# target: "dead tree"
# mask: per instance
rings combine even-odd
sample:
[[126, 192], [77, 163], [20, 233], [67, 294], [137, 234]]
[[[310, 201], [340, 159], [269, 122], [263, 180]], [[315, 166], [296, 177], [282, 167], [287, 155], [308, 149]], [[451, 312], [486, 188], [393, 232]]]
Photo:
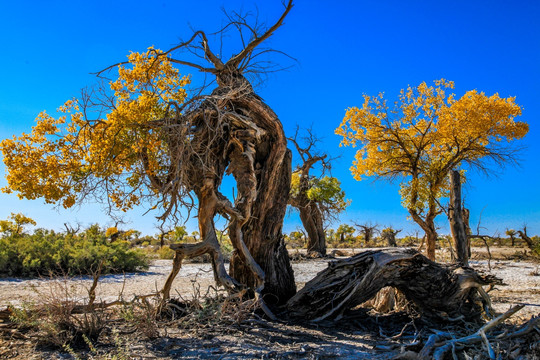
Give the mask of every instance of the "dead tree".
[[391, 227], [387, 227], [381, 231], [381, 238], [386, 241], [388, 246], [391, 247], [397, 247], [396, 236], [396, 235], [403, 230], [399, 229], [401, 230], [395, 230]]
[[358, 228], [360, 232], [364, 237], [365, 246], [368, 246], [371, 242], [373, 238], [376, 231], [378, 231], [378, 226], [377, 224], [373, 225], [369, 224], [359, 224], [355, 223], [355, 226]]
[[71, 237], [75, 235], [79, 232], [81, 228], [81, 224], [80, 223], [76, 223], [76, 226], [73, 226], [67, 223], [64, 223], [64, 226], [66, 230], [66, 235], [71, 236]]
[[459, 171], [453, 170], [450, 173], [450, 202], [448, 212], [448, 216], [452, 235], [457, 256], [457, 262], [464, 266], [468, 266], [469, 252], [467, 228], [463, 217], [463, 208], [461, 202], [461, 179]]
[[413, 249], [387, 249], [375, 251], [365, 251], [350, 258], [332, 262], [293, 297], [286, 303], [292, 317], [320, 321], [328, 319], [338, 319], [343, 317], [345, 311], [352, 309], [370, 299], [384, 287], [391, 286], [402, 292], [408, 300], [413, 302], [424, 316], [450, 321], [462, 319], [479, 320], [483, 310], [478, 300], [482, 300], [484, 307], [490, 307], [490, 300], [481, 286], [501, 282], [491, 276], [480, 276], [473, 269], [456, 265], [448, 266], [433, 262]]

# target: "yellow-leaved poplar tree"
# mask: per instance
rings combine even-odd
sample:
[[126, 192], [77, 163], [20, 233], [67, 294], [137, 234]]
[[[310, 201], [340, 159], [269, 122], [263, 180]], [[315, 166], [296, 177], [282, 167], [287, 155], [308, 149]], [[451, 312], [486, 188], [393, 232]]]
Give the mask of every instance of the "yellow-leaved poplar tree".
[[26, 225], [31, 225], [35, 226], [36, 224], [35, 220], [20, 213], [11, 213], [7, 220], [0, 220], [0, 233], [10, 236], [17, 236], [23, 234], [24, 229]]
[[467, 91], [459, 100], [452, 94], [447, 94], [448, 89], [454, 89], [454, 82], [442, 79], [434, 82], [434, 86], [430, 86], [424, 82], [417, 86], [401, 90], [398, 100], [390, 105], [382, 93], [377, 96], [365, 95], [362, 107], [350, 107], [336, 133], [343, 137], [341, 146], [359, 146], [351, 171], [356, 180], [360, 180], [362, 176], [376, 176], [382, 178], [401, 181], [402, 204], [408, 211], [411, 217], [426, 233], [428, 258], [434, 259], [437, 236], [434, 220], [441, 211], [438, 200], [447, 195], [449, 188], [448, 174], [451, 170], [460, 169], [465, 165], [469, 168], [487, 172], [490, 164], [502, 165], [515, 162], [518, 149], [510, 144], [515, 140], [523, 138], [528, 133], [528, 124], [514, 120], [522, 112], [514, 97], [502, 98], [497, 94], [489, 96], [475, 90]]
[[54, 117], [44, 112], [40, 113], [31, 132], [3, 140], [0, 145], [7, 171], [8, 186], [1, 190], [6, 193], [17, 192], [19, 197], [29, 199], [44, 198], [47, 203], [60, 203], [67, 208], [89, 196], [105, 197], [113, 208], [125, 211], [138, 204], [144, 198], [156, 198], [158, 192], [156, 180], [168, 174], [171, 163], [163, 123], [171, 109], [180, 106], [186, 98], [185, 86], [189, 83], [189, 77], [181, 76], [162, 52], [150, 47], [145, 53], [130, 53], [126, 64], [118, 67], [118, 77], [109, 83], [110, 92], [99, 94], [84, 93], [81, 98], [69, 100], [58, 109], [60, 117]]
[[[97, 73], [104, 81], [96, 88], [85, 91], [81, 97], [69, 101], [59, 109], [64, 114], [58, 117], [42, 113], [31, 133], [3, 141], [0, 146], [4, 155], [8, 184], [4, 191], [17, 193], [24, 198], [44, 198], [46, 202], [71, 207], [89, 197], [106, 202], [109, 209], [127, 210], [141, 203], [160, 212], [159, 219], [165, 221], [182, 215], [181, 208], [196, 209], [200, 241], [194, 244], [174, 244], [175, 256], [171, 273], [162, 290], [163, 302], [169, 297], [173, 280], [181, 267], [182, 259], [206, 254], [211, 255], [216, 282], [231, 291], [249, 288], [258, 296], [264, 309], [263, 297], [277, 303], [285, 303], [296, 291], [293, 273], [281, 233], [290, 187], [291, 159], [282, 125], [277, 115], [255, 92], [250, 80], [264, 74], [270, 67], [264, 56], [272, 51], [261, 47], [283, 23], [293, 6], [293, 0], [284, 3], [282, 15], [270, 26], [250, 25], [245, 16], [237, 13], [228, 17], [230, 23], [209, 40], [204, 30], [195, 31], [188, 39], [163, 52], [152, 48], [142, 53], [132, 53], [126, 62], [113, 65]], [[227, 220], [228, 234], [234, 249], [228, 272], [215, 226], [215, 216], [221, 216]], [[236, 183], [236, 195], [233, 202], [220, 191], [225, 174], [232, 175]], [[186, 68], [203, 73], [200, 83], [191, 87], [187, 99], [186, 88], [190, 79], [179, 74]], [[232, 54], [212, 51], [223, 48], [224, 44], [213, 44], [212, 39], [231, 39]], [[229, 30], [235, 32], [237, 36], [224, 35]], [[117, 68], [118, 75], [111, 74]]]

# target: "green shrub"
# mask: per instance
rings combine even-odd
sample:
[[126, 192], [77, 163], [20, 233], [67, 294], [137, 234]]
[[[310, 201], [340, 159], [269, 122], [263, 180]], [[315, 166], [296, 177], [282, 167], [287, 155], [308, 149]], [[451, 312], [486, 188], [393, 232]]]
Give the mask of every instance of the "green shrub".
[[104, 232], [100, 230], [98, 226], [92, 226], [80, 235], [68, 235], [44, 229], [38, 229], [31, 235], [11, 235], [0, 238], [0, 276], [18, 276], [27, 277], [40, 276], [52, 274], [75, 275], [89, 274], [95, 271], [100, 267], [103, 273], [120, 272], [128, 272], [146, 269], [149, 261], [142, 251], [135, 249], [130, 249], [129, 241], [117, 241], [109, 243], [106, 238]]
[[158, 255], [160, 259], [173, 259], [175, 254], [175, 251], [171, 249], [167, 246], [163, 246], [163, 247], [158, 249], [157, 252]]

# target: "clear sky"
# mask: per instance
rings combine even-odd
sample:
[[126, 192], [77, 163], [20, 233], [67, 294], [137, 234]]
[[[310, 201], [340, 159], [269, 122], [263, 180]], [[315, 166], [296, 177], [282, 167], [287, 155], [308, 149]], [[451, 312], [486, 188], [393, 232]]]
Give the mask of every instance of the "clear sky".
[[[393, 100], [401, 88], [442, 78], [455, 81], [458, 96], [471, 89], [513, 97], [523, 108], [522, 120], [530, 124], [530, 132], [520, 145], [525, 146], [520, 167], [498, 170], [490, 177], [469, 173], [469, 183], [464, 190], [467, 204], [471, 211], [471, 225], [475, 228], [481, 213], [483, 233], [492, 234], [527, 224], [531, 234], [540, 234], [540, 103], [540, 2], [536, 1], [366, 1], [338, 1], [298, 0], [285, 22], [267, 44], [295, 58], [297, 63], [280, 56], [274, 60], [293, 67], [286, 71], [272, 74], [258, 91], [279, 116], [288, 135], [292, 135], [297, 124], [303, 127], [313, 126], [314, 132], [323, 138], [323, 150], [334, 156], [343, 156], [335, 163], [332, 174], [340, 179], [352, 205], [340, 219], [344, 222], [373, 223], [403, 229], [403, 234], [411, 234], [420, 228], [407, 218], [407, 212], [401, 207], [397, 184], [368, 180], [356, 182], [349, 172], [355, 149], [339, 147], [339, 137], [333, 134], [348, 107], [362, 104], [362, 95], [383, 92]], [[0, 139], [31, 130], [36, 115], [43, 110], [52, 111], [69, 98], [78, 95], [81, 88], [94, 82], [91, 73], [124, 59], [130, 51], [143, 51], [149, 46], [166, 49], [189, 37], [195, 28], [211, 32], [218, 30], [225, 20], [221, 9], [258, 11], [260, 20], [270, 24], [277, 19], [283, 8], [279, 0], [133, 1], [4, 1], [0, 2]], [[74, 210], [57, 210], [39, 200], [20, 200], [14, 195], [0, 194], [0, 219], [4, 219], [12, 212], [21, 212], [35, 219], [40, 227], [63, 229], [63, 223], [111, 223], [97, 204], [85, 204]], [[137, 209], [125, 215], [130, 227], [149, 234], [155, 233], [153, 214], [142, 215], [146, 209]], [[294, 213], [285, 219], [285, 231], [292, 231], [301, 224]], [[439, 222], [441, 234], [448, 232], [447, 220], [441, 215]], [[0, 187], [5, 186], [4, 167], [0, 165]], [[187, 226], [194, 230], [194, 221], [189, 221]]]

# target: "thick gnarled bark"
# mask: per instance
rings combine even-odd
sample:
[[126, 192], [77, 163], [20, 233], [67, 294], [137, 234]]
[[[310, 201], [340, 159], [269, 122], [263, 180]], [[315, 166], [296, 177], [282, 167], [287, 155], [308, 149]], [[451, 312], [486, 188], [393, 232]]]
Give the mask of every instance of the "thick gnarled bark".
[[441, 265], [429, 260], [414, 249], [389, 249], [363, 252], [350, 258], [332, 262], [291, 299], [286, 303], [291, 316], [318, 321], [329, 319], [339, 319], [345, 311], [353, 308], [370, 299], [386, 286], [393, 286], [402, 292], [406, 298], [416, 304], [420, 312], [427, 316], [448, 319], [464, 317], [470, 320], [479, 318], [482, 309], [476, 302], [477, 289], [482, 294], [481, 286], [494, 282], [493, 278], [479, 276], [472, 268]]
[[[162, 216], [167, 217], [179, 200], [174, 187], [181, 187], [185, 194], [195, 194], [197, 198], [199, 231], [201, 235], [201, 242], [194, 244], [178, 244], [171, 246], [177, 253], [173, 271], [162, 292], [165, 298], [169, 296], [171, 283], [179, 269], [183, 258], [196, 256], [206, 253], [211, 257], [217, 283], [232, 291], [249, 288], [256, 297], [263, 296], [266, 302], [281, 304], [288, 300], [296, 291], [293, 273], [282, 237], [282, 225], [286, 210], [291, 178], [291, 156], [280, 120], [272, 110], [254, 91], [249, 81], [244, 75], [255, 55], [254, 50], [279, 27], [292, 7], [292, 0], [289, 0], [277, 22], [262, 33], [250, 27], [240, 15], [236, 26], [243, 36], [242, 31], [249, 31], [251, 39], [239, 53], [225, 62], [213, 52], [204, 31], [198, 31], [188, 40], [163, 53], [173, 63], [190, 66], [214, 76], [218, 86], [209, 94], [198, 95], [185, 105], [170, 108], [176, 110], [166, 121], [166, 126], [162, 129], [171, 155], [169, 174], [164, 182], [153, 176], [156, 191], [167, 195], [168, 211]], [[228, 233], [234, 249], [228, 275], [213, 222], [217, 214], [228, 220]], [[232, 202], [219, 191], [224, 174], [231, 174], [236, 181], [236, 197]], [[174, 58], [173, 52], [183, 50], [200, 55], [210, 66], [204, 66]]]
[[322, 256], [326, 255], [326, 239], [324, 230], [322, 214], [316, 203], [312, 202], [308, 202], [304, 207], [299, 207], [300, 218], [305, 229], [308, 235], [307, 246], [308, 255]]

